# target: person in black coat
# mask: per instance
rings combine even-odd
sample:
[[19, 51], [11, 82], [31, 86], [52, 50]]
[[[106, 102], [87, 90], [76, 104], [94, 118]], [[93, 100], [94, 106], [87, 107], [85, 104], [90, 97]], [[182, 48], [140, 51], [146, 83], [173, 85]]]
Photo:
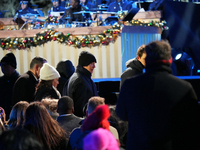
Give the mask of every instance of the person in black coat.
[[191, 149], [195, 150], [200, 149], [200, 142], [199, 144], [200, 136], [200, 109], [197, 101], [197, 97], [191, 84], [172, 75], [172, 72], [170, 66], [172, 62], [171, 52], [171, 48], [168, 42], [164, 41], [156, 41], [146, 45], [145, 50], [147, 54], [146, 60], [146, 71], [145, 73], [126, 80], [122, 86], [117, 103], [116, 112], [121, 119], [128, 121], [129, 125], [128, 127], [127, 146], [127, 150], [170, 150]]
[[30, 70], [24, 74], [20, 76], [17, 80], [14, 85], [13, 92], [12, 104], [15, 105], [17, 102], [22, 101], [26, 101], [30, 103], [30, 102], [34, 101], [35, 97], [35, 95], [36, 87], [39, 81], [39, 76], [40, 70], [43, 65], [46, 61], [44, 58], [40, 57], [34, 57], [31, 62], [30, 65]]
[[67, 95], [73, 99], [74, 103], [74, 107], [75, 111], [74, 113], [76, 116], [83, 117], [85, 114], [83, 110], [89, 99], [93, 96], [97, 96], [97, 91], [96, 86], [91, 78], [93, 71], [95, 67], [96, 59], [93, 54], [90, 53], [86, 51], [82, 51], [79, 56], [78, 65], [74, 74], [70, 77], [67, 90]]
[[126, 65], [127, 69], [123, 72], [121, 76], [120, 87], [121, 87], [125, 80], [132, 77], [137, 75], [142, 74], [145, 67], [145, 57], [146, 59], [145, 45], [143, 45], [139, 47], [137, 51], [137, 57], [129, 60], [126, 63]]
[[58, 118], [57, 116], [57, 121], [61, 127], [65, 130], [66, 134], [66, 138], [69, 139], [71, 133], [73, 129], [74, 129], [80, 126], [80, 124], [79, 124], [82, 120], [82, 118], [78, 117], [73, 114], [74, 110], [74, 106], [73, 101], [70, 97], [66, 96], [63, 96], [63, 97], [59, 99], [57, 107], [57, 111], [59, 114]]
[[0, 107], [3, 107], [5, 111], [7, 117], [6, 119], [10, 118], [9, 117], [10, 112], [12, 108], [12, 98], [13, 88], [14, 84], [19, 77], [20, 76], [18, 72], [16, 71], [17, 65], [16, 59], [14, 54], [12, 53], [8, 53], [1, 59], [0, 64], [2, 72], [4, 75], [0, 77]]
[[[57, 87], [57, 90], [60, 92], [61, 96], [65, 96], [66, 95], [66, 91], [64, 88], [67, 88], [68, 82], [68, 81], [71, 76], [75, 71], [75, 69], [71, 61], [70, 60], [66, 60], [64, 61], [62, 60], [57, 64], [56, 69], [59, 73], [61, 77], [59, 79], [59, 83]], [[64, 90], [65, 90], [64, 92], [63, 90]]]

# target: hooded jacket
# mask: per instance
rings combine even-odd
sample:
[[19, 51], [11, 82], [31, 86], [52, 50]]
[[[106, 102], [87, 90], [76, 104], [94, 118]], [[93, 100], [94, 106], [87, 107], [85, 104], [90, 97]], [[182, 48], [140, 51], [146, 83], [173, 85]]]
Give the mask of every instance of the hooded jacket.
[[120, 86], [120, 88], [126, 79], [127, 79], [143, 73], [143, 69], [145, 68], [143, 64], [136, 58], [135, 58], [128, 60], [126, 63], [126, 65], [127, 69], [123, 72], [121, 76]]

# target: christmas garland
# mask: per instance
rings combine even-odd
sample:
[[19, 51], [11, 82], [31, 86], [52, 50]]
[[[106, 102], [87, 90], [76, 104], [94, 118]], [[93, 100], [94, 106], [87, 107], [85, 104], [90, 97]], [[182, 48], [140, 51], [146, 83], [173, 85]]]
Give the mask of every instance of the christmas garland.
[[[89, 47], [103, 45], [107, 45], [111, 42], [114, 42], [117, 38], [121, 31], [122, 25], [117, 24], [117, 25], [112, 26], [112, 28], [107, 30], [102, 33], [98, 35], [84, 35], [81, 37], [74, 36], [70, 34], [65, 35], [62, 33], [55, 30], [49, 29], [37, 34], [33, 37], [17, 38], [15, 38], [11, 39], [10, 37], [2, 39], [0, 39], [0, 47], [4, 50], [14, 49], [18, 49], [20, 50], [38, 46], [46, 43], [49, 41], [57, 41], [60, 43], [64, 44], [78, 48], [85, 47]], [[130, 24], [132, 25], [149, 26], [154, 26], [159, 27], [162, 29], [167, 29], [166, 25], [165, 27], [166, 22], [155, 22], [145, 23], [140, 21], [136, 21], [132, 22], [131, 20]]]

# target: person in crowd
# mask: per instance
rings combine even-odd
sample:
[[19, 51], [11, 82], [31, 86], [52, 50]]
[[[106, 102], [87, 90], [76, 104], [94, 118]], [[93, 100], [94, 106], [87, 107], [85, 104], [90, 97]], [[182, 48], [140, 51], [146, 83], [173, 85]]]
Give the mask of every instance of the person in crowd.
[[16, 15], [15, 13], [15, 18], [19, 18], [23, 15], [30, 14], [32, 14], [35, 15], [33, 14], [37, 15], [38, 14], [39, 15], [37, 12], [30, 8], [30, 4], [31, 6], [30, 1], [31, 0], [20, 0], [20, 3], [21, 9], [17, 10]]
[[61, 97], [59, 91], [56, 89], [58, 84], [59, 84], [59, 80], [58, 82], [60, 76], [58, 72], [54, 67], [47, 63], [44, 63], [44, 64], [40, 71], [40, 81], [37, 86], [36, 89], [35, 97], [35, 101], [40, 101], [45, 98], [50, 98], [59, 99]]
[[70, 7], [67, 8], [64, 14], [61, 19], [62, 20], [66, 20], [66, 17], [69, 22], [76, 21], [82, 22], [90, 19], [91, 18], [90, 14], [81, 14], [83, 13], [77, 14], [73, 14], [81, 11], [87, 11], [88, 9], [87, 7], [83, 6], [80, 2], [80, 0], [71, 0], [70, 3]]
[[110, 12], [127, 11], [126, 10], [128, 11], [131, 10], [132, 6], [131, 2], [124, 0], [117, 0], [109, 4], [108, 9], [107, 11]]
[[45, 150], [65, 150], [67, 145], [66, 146], [67, 142], [65, 137], [65, 133], [64, 131], [58, 124], [49, 114], [47, 110], [44, 105], [40, 102], [32, 102], [28, 107], [26, 111], [25, 116], [24, 129], [28, 130], [29, 131], [36, 136], [36, 137], [42, 145]]
[[51, 14], [51, 12], [64, 12], [66, 10], [64, 6], [63, 8], [60, 4], [59, 0], [52, 0], [53, 7], [51, 7], [50, 11], [49, 9], [49, 14]]
[[51, 117], [55, 120], [56, 120], [59, 115], [57, 112], [58, 99], [45, 98], [41, 100], [41, 102], [46, 108]]
[[28, 131], [18, 128], [14, 128], [16, 129], [12, 129], [4, 131], [0, 137], [0, 150], [44, 150], [41, 144], [34, 135], [33, 135]]
[[[81, 130], [77, 129], [79, 130], [76, 129], [71, 133], [70, 138], [70, 145], [72, 149], [83, 149], [83, 141], [84, 137], [92, 131], [98, 129], [98, 128], [102, 128], [107, 130], [110, 131], [110, 122], [109, 124], [108, 119], [110, 115], [109, 109], [107, 105], [98, 105], [95, 110], [85, 119], [81, 128]], [[117, 142], [117, 139], [116, 140]], [[69, 147], [69, 144], [68, 145]]]
[[96, 86], [92, 80], [91, 77], [95, 67], [96, 59], [94, 55], [86, 51], [82, 51], [79, 56], [78, 63], [78, 65], [74, 74], [70, 77], [67, 90], [67, 95], [73, 99], [74, 103], [74, 107], [75, 111], [74, 114], [79, 117], [81, 117], [85, 116], [84, 110], [84, 106], [86, 110], [86, 107], [85, 106], [90, 98], [94, 96], [97, 96], [97, 91]]
[[83, 140], [83, 150], [105, 150], [103, 149], [110, 150], [119, 150], [119, 147], [117, 141], [113, 135], [107, 130], [102, 128], [99, 128], [89, 133]]
[[74, 106], [73, 101], [70, 97], [66, 96], [64, 96], [60, 98], [58, 102], [57, 109], [58, 114], [59, 112], [59, 118], [58, 116], [57, 121], [61, 127], [65, 130], [66, 134], [66, 138], [69, 139], [69, 137], [73, 129], [78, 127], [81, 125], [79, 124], [82, 120], [83, 119], [76, 116], [73, 114], [74, 110]]
[[40, 74], [40, 70], [45, 62], [47, 60], [41, 57], [34, 57], [31, 62], [30, 65], [30, 70], [24, 74], [20, 76], [17, 80], [14, 85], [13, 92], [13, 96], [12, 103], [13, 105], [20, 101], [26, 101], [30, 103], [30, 102], [34, 101], [35, 97], [35, 95], [36, 87], [39, 81]]
[[143, 71], [145, 68], [145, 57], [146, 59], [145, 45], [143, 45], [139, 47], [137, 51], [137, 57], [129, 60], [126, 63], [126, 65], [127, 69], [123, 72], [121, 76], [120, 87], [121, 87], [125, 80], [132, 77], [143, 73]]
[[67, 94], [66, 91], [68, 90], [66, 90], [68, 83], [69, 78], [70, 78], [75, 71], [75, 68], [70, 60], [62, 60], [57, 64], [56, 69], [59, 73], [61, 77], [59, 79], [59, 83], [57, 87], [57, 90], [60, 92], [61, 96], [65, 96]]
[[[20, 76], [18, 72], [16, 70], [17, 66], [17, 62], [14, 54], [12, 53], [8, 53], [1, 59], [0, 64], [2, 72], [4, 75], [0, 77], [0, 106], [4, 108], [5, 112], [5, 113], [9, 115], [12, 108], [12, 104], [13, 88], [14, 84], [19, 77]], [[8, 119], [8, 118], [9, 117], [5, 118]]]
[[10, 116], [8, 122], [9, 129], [16, 128], [16, 127], [21, 128], [22, 128], [24, 120], [24, 115], [27, 108], [29, 104], [29, 103], [25, 101], [21, 101], [17, 103], [13, 106], [13, 107], [11, 111]]
[[117, 103], [116, 110], [117, 115], [123, 120], [129, 121], [128, 122], [127, 150], [138, 149], [152, 149], [156, 150], [161, 149], [169, 150], [174, 149], [194, 149], [192, 150], [200, 149], [200, 142], [199, 144], [200, 136], [200, 109], [197, 101], [197, 97], [191, 84], [172, 75], [172, 72], [170, 66], [172, 62], [171, 51], [171, 45], [166, 41], [163, 40], [159, 41], [155, 41], [150, 43], [145, 46], [145, 50], [147, 55], [145, 60], [146, 64], [146, 72], [143, 74], [126, 80], [122, 86]]
[[[86, 127], [85, 129], [85, 124], [84, 127], [82, 126], [74, 129], [71, 134], [70, 137], [68, 145], [69, 150], [70, 149], [74, 149], [75, 147], [82, 148], [83, 144], [83, 142], [82, 140], [84, 136], [88, 134], [89, 133], [85, 130], [89, 129]], [[88, 102], [87, 110], [86, 112], [87, 116], [86, 118], [90, 116], [90, 114], [92, 114], [98, 106], [103, 105], [105, 105], [105, 99], [101, 97], [95, 96], [93, 97], [91, 97]], [[114, 137], [118, 140], [119, 138], [117, 130], [113, 127], [107, 124], [108, 120], [109, 119], [105, 119], [108, 117], [105, 117], [104, 119], [106, 123], [106, 125], [108, 125], [108, 127], [106, 126], [110, 132], [114, 135]], [[100, 120], [96, 118], [97, 122], [94, 122], [95, 118], [93, 114], [93, 117], [89, 119], [87, 119], [88, 121], [85, 120], [80, 123], [82, 124], [86, 122], [84, 121], [88, 122], [87, 125], [90, 122], [91, 126], [92, 128], [94, 124], [95, 128], [97, 124], [96, 123]], [[110, 114], [109, 109], [107, 112], [107, 108], [105, 108], [105, 112], [102, 112], [106, 115], [104, 116], [108, 115], [109, 118]], [[84, 129], [85, 133], [82, 133]], [[94, 119], [93, 121], [91, 120]], [[81, 129], [84, 128], [83, 130]]]

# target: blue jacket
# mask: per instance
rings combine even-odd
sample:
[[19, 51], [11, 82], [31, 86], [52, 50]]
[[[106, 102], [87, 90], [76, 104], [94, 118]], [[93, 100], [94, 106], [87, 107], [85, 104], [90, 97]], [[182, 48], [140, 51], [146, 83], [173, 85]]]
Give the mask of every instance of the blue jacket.
[[52, 12], [63, 12], [61, 11], [65, 12], [66, 8], [65, 10], [65, 7], [57, 6], [59, 7], [53, 7], [49, 10], [49, 14]]
[[[112, 3], [110, 3], [110, 4], [107, 11], [110, 12], [116, 12], [120, 11], [120, 7], [118, 3], [116, 1]], [[129, 10], [128, 11], [132, 8], [132, 4], [130, 2], [126, 1], [125, 2], [121, 3], [123, 2], [120, 2], [121, 7], [123, 11], [125, 10]]]

